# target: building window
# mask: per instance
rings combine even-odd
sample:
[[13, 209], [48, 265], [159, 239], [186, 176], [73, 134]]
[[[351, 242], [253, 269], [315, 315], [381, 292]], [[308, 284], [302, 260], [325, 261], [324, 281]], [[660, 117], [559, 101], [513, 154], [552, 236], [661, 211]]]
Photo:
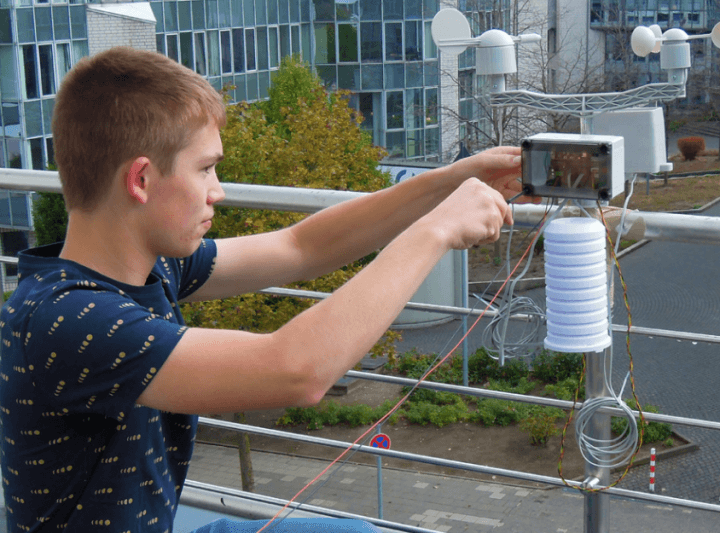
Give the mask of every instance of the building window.
[[193, 37], [191, 32], [184, 32], [179, 34], [180, 42], [180, 63], [188, 68], [193, 69]]
[[385, 57], [386, 61], [402, 61], [403, 57], [402, 23], [385, 23]]
[[24, 93], [23, 97], [29, 99], [38, 98], [39, 94], [37, 75], [37, 68], [36, 51], [34, 45], [26, 45], [22, 47], [24, 70]]
[[279, 67], [280, 57], [279, 38], [278, 27], [268, 27], [269, 35], [269, 62], [270, 68], [275, 68]]
[[194, 63], [196, 72], [203, 76], [207, 76], [206, 50], [205, 41], [205, 36], [204, 32], [198, 32], [194, 34], [195, 40], [195, 59]]
[[41, 88], [43, 95], [51, 95], [55, 93], [55, 73], [53, 63], [53, 59], [52, 44], [38, 46]]
[[256, 61], [255, 38], [255, 29], [246, 29], [245, 32], [246, 60], [246, 65], [247, 71], [252, 71], [256, 70]]
[[232, 30], [233, 44], [234, 72], [237, 73], [241, 73], [245, 71], [244, 66], [244, 32], [242, 28]]
[[405, 23], [405, 61], [417, 61], [422, 59], [423, 44], [422, 43], [422, 21], [409, 21]]
[[[257, 37], [257, 66], [258, 70], [266, 70], [269, 68], [268, 47], [268, 32], [267, 27], [256, 27]], [[262, 86], [261, 88], [261, 94], [262, 92]]]
[[388, 91], [386, 94], [386, 127], [388, 130], [395, 129], [402, 129], [404, 126], [403, 116], [404, 118], [404, 112], [403, 91]]
[[334, 24], [316, 24], [315, 27], [316, 63], [321, 64], [330, 64], [335, 63], [335, 39]]
[[382, 62], [382, 22], [363, 22], [360, 27], [361, 31], [361, 57], [363, 62]]
[[230, 31], [225, 30], [220, 32], [220, 45], [221, 67], [221, 72], [224, 74], [228, 74], [232, 73], [232, 59], [231, 36]]
[[356, 25], [352, 24], [338, 24], [339, 46], [339, 62], [358, 62], [358, 38]]
[[208, 72], [209, 76], [214, 77], [219, 76], [221, 73], [219, 39], [219, 32], [215, 30], [211, 30], [207, 32], [208, 60]]
[[166, 35], [166, 55], [173, 60], [178, 61], [179, 59], [179, 51], [178, 36], [174, 34]]

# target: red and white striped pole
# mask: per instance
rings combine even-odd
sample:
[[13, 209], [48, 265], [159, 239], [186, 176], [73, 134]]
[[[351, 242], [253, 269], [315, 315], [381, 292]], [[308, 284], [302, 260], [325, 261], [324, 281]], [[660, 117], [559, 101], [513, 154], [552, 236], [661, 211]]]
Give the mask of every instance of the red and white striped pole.
[[655, 470], [656, 456], [656, 452], [655, 448], [651, 448], [650, 465], [650, 475], [649, 488], [650, 492], [655, 492]]

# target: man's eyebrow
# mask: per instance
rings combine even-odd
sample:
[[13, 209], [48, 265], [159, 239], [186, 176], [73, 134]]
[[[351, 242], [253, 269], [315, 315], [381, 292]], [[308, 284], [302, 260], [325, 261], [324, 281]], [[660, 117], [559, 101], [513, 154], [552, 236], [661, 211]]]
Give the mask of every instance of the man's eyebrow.
[[224, 159], [224, 154], [222, 153], [217, 153], [215, 154], [206, 158], [202, 160], [203, 164], [207, 163], [214, 164], [218, 163]]

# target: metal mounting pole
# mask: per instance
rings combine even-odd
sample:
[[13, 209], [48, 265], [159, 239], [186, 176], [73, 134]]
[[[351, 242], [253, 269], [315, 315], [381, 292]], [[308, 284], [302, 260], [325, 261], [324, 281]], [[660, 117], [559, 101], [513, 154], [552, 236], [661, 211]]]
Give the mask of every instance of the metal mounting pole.
[[[584, 502], [584, 533], [610, 533], [609, 513], [610, 495], [602, 492], [586, 492]], [[602, 352], [585, 353], [586, 363], [586, 399], [609, 396], [605, 381], [605, 358], [610, 357], [609, 348]], [[595, 413], [591, 420], [587, 434], [589, 438], [608, 440], [611, 436], [611, 418], [609, 414]], [[607, 486], [610, 482], [610, 469], [606, 467], [596, 467], [586, 462], [585, 473], [585, 487], [590, 488], [597, 486]]]

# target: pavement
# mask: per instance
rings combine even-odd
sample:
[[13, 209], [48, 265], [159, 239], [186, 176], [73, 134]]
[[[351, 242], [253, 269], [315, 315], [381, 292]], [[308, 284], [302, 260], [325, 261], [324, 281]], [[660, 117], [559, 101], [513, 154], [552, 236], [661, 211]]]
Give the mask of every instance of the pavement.
[[[499, 478], [496, 482], [481, 482], [465, 478], [383, 468], [383, 519], [443, 531], [506, 531], [561, 532], [584, 531], [584, 496], [574, 490], [562, 488], [535, 488], [516, 485]], [[720, 284], [718, 280], [720, 247], [651, 241], [619, 260], [628, 290], [633, 325], [714, 335], [720, 331]], [[663, 414], [720, 421], [720, 348], [714, 344], [632, 335], [631, 342], [637, 393], [642, 404], [656, 405]], [[697, 451], [658, 461], [656, 472], [656, 492], [663, 495], [718, 505], [720, 497], [720, 440], [716, 431], [677, 426], [673, 429], [700, 447]], [[610, 505], [610, 531], [657, 532], [693, 531], [718, 531], [718, 516], [714, 512], [612, 497]], [[378, 516], [376, 468], [350, 463], [343, 466], [304, 500], [309, 504], [371, 516]], [[327, 465], [319, 460], [254, 451], [252, 456], [257, 492], [287, 500]], [[231, 448], [199, 444], [190, 471], [191, 479], [240, 489], [236, 450]], [[404, 331], [400, 351], [415, 347], [425, 352], [443, 352], [451, 347], [458, 335], [460, 321]], [[617, 390], [629, 366], [624, 334], [616, 333], [613, 340], [614, 358], [614, 382]], [[648, 493], [648, 467], [635, 467], [618, 487]], [[620, 284], [616, 278], [615, 322], [627, 324]], [[468, 339], [471, 352], [480, 346], [485, 323], [481, 322]], [[527, 290], [524, 294], [540, 302], [544, 301], [544, 289]], [[720, 206], [700, 213], [709, 216], [720, 216]]]

